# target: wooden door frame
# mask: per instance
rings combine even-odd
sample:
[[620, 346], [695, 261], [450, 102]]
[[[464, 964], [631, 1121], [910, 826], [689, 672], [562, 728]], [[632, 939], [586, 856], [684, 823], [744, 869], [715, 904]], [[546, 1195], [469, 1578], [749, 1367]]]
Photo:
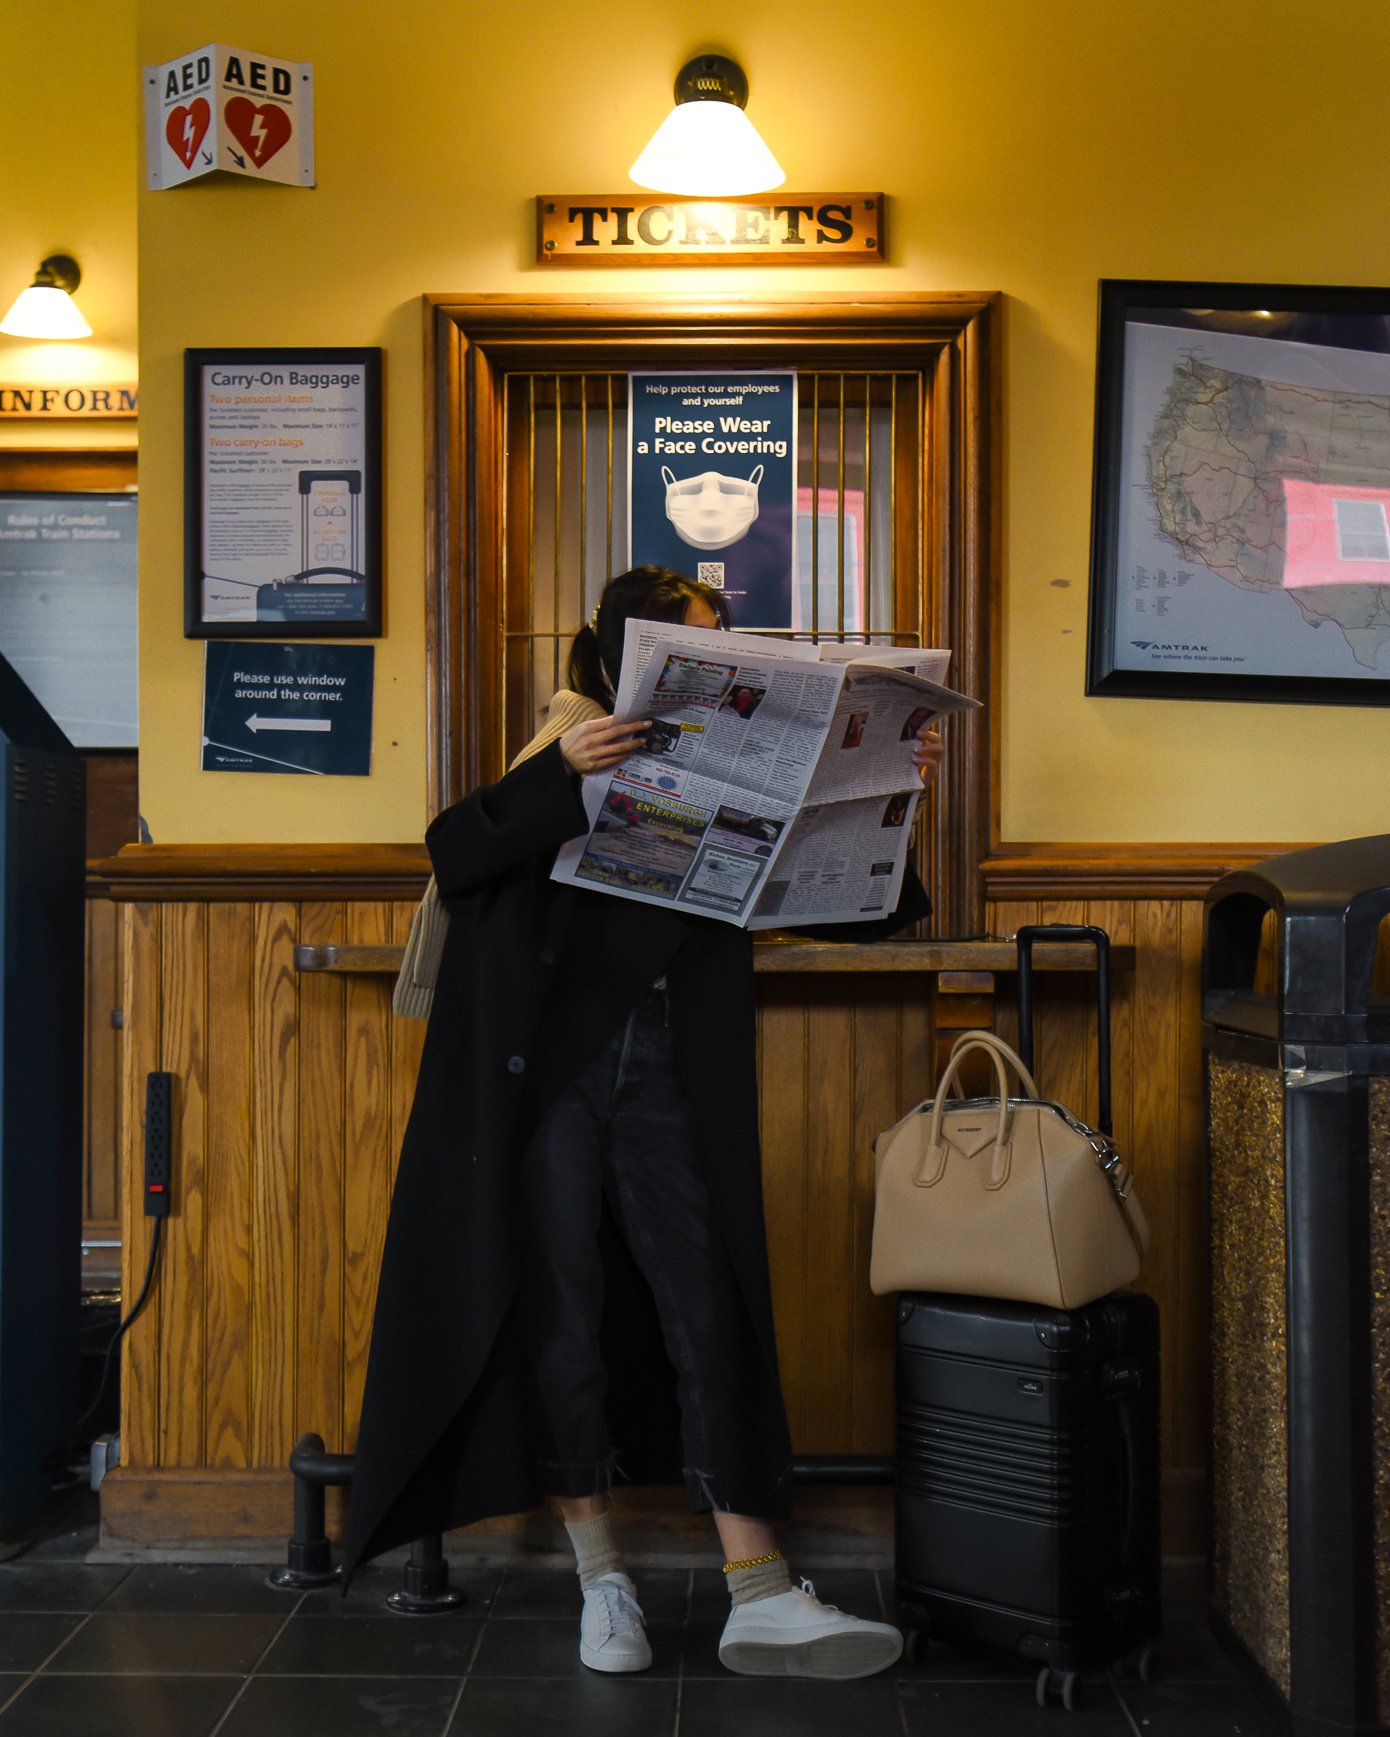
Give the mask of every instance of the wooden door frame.
[[921, 538], [921, 628], [925, 641], [953, 648], [952, 685], [988, 700], [965, 728], [948, 729], [946, 765], [929, 805], [936, 932], [976, 933], [985, 923], [981, 865], [997, 833], [1001, 405], [997, 294], [858, 292], [755, 296], [706, 294], [591, 298], [577, 295], [428, 295], [424, 297], [426, 390], [427, 696], [431, 815], [502, 771], [483, 751], [484, 719], [496, 715], [501, 656], [472, 630], [482, 614], [499, 608], [504, 533], [499, 510], [505, 419], [503, 380], [506, 372], [619, 371], [634, 365], [778, 365], [851, 372], [915, 371], [924, 377], [920, 491], [925, 510]]

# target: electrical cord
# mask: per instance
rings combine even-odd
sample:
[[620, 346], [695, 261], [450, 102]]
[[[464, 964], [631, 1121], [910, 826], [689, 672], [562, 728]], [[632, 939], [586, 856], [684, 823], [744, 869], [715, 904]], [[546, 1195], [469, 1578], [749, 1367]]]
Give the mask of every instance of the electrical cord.
[[112, 1357], [122, 1338], [139, 1315], [148, 1298], [152, 1286], [157, 1258], [161, 1242], [163, 1217], [155, 1217], [148, 1261], [142, 1287], [131, 1310], [120, 1324], [107, 1347], [97, 1392], [92, 1404], [79, 1420], [73, 1432], [73, 1445], [80, 1443], [83, 1428], [98, 1411], [104, 1397], [110, 1374]]

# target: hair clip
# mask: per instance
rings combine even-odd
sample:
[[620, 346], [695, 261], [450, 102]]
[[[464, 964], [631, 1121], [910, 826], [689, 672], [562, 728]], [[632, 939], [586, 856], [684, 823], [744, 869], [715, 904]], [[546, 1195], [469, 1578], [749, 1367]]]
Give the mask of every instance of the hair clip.
[[590, 630], [596, 633], [601, 603], [595, 605], [588, 622], [588, 626]]

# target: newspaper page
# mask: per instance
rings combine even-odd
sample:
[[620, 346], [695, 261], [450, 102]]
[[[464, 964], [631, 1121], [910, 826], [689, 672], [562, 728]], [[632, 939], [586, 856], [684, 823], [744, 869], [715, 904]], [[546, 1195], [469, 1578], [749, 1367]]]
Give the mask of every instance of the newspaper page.
[[637, 688], [645, 675], [654, 648], [659, 643], [688, 645], [727, 654], [732, 643], [775, 658], [818, 662], [826, 649], [806, 642], [789, 641], [747, 633], [732, 634], [722, 629], [706, 629], [676, 624], [629, 618], [626, 624], [622, 667], [615, 702], [614, 717], [629, 718], [639, 715], [634, 705]]
[[945, 682], [951, 658], [951, 651], [931, 648], [891, 647], [875, 647], [834, 642], [820, 645], [820, 660], [827, 663], [871, 662], [882, 663], [908, 671], [940, 685]]
[[866, 798], [921, 786], [912, 751], [920, 731], [942, 715], [974, 707], [976, 703], [933, 682], [889, 666], [854, 662], [843, 666], [843, 682], [829, 731], [808, 789], [808, 801], [818, 803]]
[[592, 831], [561, 849], [552, 877], [743, 923], [782, 837], [794, 820], [815, 767], [844, 679], [842, 671], [787, 652], [777, 641], [774, 653], [752, 643], [751, 636], [709, 633], [710, 643], [692, 642], [686, 629], [681, 639], [655, 640], [640, 682], [623, 674], [619, 699], [632, 698], [618, 713], [651, 720], [647, 741], [614, 772], [586, 778], [583, 795]]
[[808, 805], [802, 808], [772, 866], [747, 927], [756, 929], [882, 918], [896, 907], [906, 866], [907, 849], [919, 799], [916, 791], [859, 800]]
[[[805, 887], [821, 905], [834, 896], [837, 921], [878, 916], [900, 888], [920, 775], [912, 756], [912, 739], [930, 717], [976, 704], [902, 669], [875, 664], [821, 661], [819, 648], [741, 634], [630, 622], [615, 714], [651, 720], [647, 741], [614, 771], [585, 778], [583, 795], [591, 831], [561, 849], [552, 878], [746, 924], [788, 841], [794, 836]], [[809, 793], [821, 815], [809, 831], [797, 820]], [[895, 809], [899, 820], [885, 824], [883, 796], [912, 797]], [[878, 868], [891, 841], [887, 874]]]

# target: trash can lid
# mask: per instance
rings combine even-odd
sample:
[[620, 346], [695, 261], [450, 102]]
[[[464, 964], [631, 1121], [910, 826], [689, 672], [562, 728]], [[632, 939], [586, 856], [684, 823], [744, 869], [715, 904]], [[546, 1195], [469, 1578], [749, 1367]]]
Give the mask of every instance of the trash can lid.
[[[1349, 1043], [1383, 1040], [1379, 1030], [1371, 1031], [1367, 1015], [1377, 1027], [1390, 1017], [1384, 1008], [1371, 1005], [1372, 978], [1381, 922], [1390, 912], [1390, 835], [1374, 835], [1288, 853], [1224, 874], [1207, 893], [1203, 1015], [1214, 1023], [1291, 1040]], [[1276, 913], [1279, 924], [1279, 985], [1273, 996], [1255, 993], [1252, 978], [1263, 906]]]

